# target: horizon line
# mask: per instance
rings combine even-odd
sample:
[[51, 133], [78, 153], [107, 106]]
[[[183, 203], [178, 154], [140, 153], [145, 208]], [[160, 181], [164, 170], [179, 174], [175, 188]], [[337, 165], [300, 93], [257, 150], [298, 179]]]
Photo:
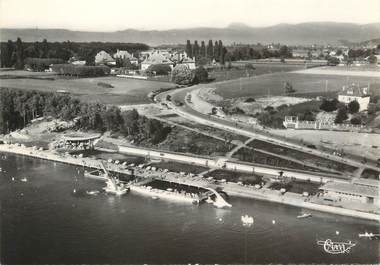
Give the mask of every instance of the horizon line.
[[292, 23], [288, 23], [284, 22], [265, 26], [253, 26], [246, 23], [238, 22], [232, 22], [224, 26], [203, 26], [183, 27], [162, 29], [158, 29], [150, 28], [152, 29], [142, 28], [130, 28], [110, 30], [96, 30], [76, 29], [56, 27], [40, 27], [36, 26], [34, 27], [30, 26], [18, 27], [3, 27], [2, 28], [0, 24], [0, 30], [8, 29], [17, 30], [63, 30], [71, 31], [94, 32], [102, 32], [111, 33], [130, 30], [143, 31], [159, 31], [182, 30], [190, 29], [209, 28], [214, 28], [223, 29], [230, 28], [236, 26], [236, 27], [259, 28], [266, 28], [273, 27], [281, 25], [289, 25], [312, 24], [324, 23], [339, 24], [346, 24], [357, 25], [361, 26], [380, 23], [380, 21], [375, 22], [363, 23], [344, 22], [336, 21], [305, 21], [307, 22]]

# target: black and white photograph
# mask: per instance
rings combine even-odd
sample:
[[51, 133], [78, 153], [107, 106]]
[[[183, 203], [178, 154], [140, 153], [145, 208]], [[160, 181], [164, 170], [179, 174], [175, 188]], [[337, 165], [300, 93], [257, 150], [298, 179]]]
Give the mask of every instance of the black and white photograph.
[[380, 0], [45, 0], [0, 0], [0, 265], [91, 264], [380, 264]]

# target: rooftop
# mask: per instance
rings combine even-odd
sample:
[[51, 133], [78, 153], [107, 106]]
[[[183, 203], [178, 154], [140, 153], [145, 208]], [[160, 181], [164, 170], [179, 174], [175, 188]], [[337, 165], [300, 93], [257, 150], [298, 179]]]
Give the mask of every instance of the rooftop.
[[145, 59], [143, 63], [148, 64], [172, 64], [172, 62], [163, 55], [160, 53], [152, 53], [146, 60]]
[[338, 94], [341, 95], [345, 95], [355, 97], [369, 97], [368, 92], [368, 87], [360, 87], [357, 85], [353, 84], [347, 87], [345, 86], [343, 86], [342, 91]]

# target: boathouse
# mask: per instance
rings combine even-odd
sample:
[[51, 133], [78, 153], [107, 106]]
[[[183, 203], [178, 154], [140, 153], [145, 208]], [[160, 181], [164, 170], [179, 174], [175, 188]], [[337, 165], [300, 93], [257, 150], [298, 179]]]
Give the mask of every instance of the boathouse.
[[333, 201], [342, 201], [355, 202], [374, 205], [380, 206], [379, 195], [379, 187], [380, 183], [378, 180], [366, 179], [359, 179], [354, 179], [351, 183], [335, 182], [331, 181], [320, 187], [320, 190], [322, 190], [324, 198], [330, 199]]
[[89, 150], [94, 149], [94, 146], [97, 141], [100, 137], [102, 135], [98, 134], [87, 135], [75, 134], [71, 134], [69, 135], [65, 135], [60, 139], [56, 145], [56, 148], [60, 148], [70, 150]]

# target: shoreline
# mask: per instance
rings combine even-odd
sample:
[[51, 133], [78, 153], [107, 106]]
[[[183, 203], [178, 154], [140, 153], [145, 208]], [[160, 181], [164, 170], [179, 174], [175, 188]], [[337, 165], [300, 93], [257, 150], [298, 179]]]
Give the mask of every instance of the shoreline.
[[[229, 196], [243, 197], [279, 203], [317, 211], [359, 218], [379, 222], [380, 220], [380, 215], [378, 214], [364, 212], [348, 209], [309, 202], [306, 198], [301, 195], [293, 193], [286, 193], [282, 195], [278, 191], [270, 190], [256, 189], [253, 187], [249, 187], [241, 186], [235, 183], [228, 182], [223, 185], [223, 189]], [[97, 160], [90, 158], [76, 158], [69, 156], [63, 156], [47, 150], [39, 150], [14, 144], [15, 145], [0, 144], [0, 152], [24, 156], [56, 162], [79, 166], [88, 167], [96, 169], [100, 169], [100, 166]], [[186, 179], [182, 179], [171, 176], [171, 174], [167, 174], [165, 179], [182, 184], [198, 186], [203, 186], [207, 183], [203, 181], [190, 180], [188, 183]], [[119, 165], [108, 164], [113, 166], [108, 170], [120, 173], [129, 174], [129, 169], [121, 169]]]

